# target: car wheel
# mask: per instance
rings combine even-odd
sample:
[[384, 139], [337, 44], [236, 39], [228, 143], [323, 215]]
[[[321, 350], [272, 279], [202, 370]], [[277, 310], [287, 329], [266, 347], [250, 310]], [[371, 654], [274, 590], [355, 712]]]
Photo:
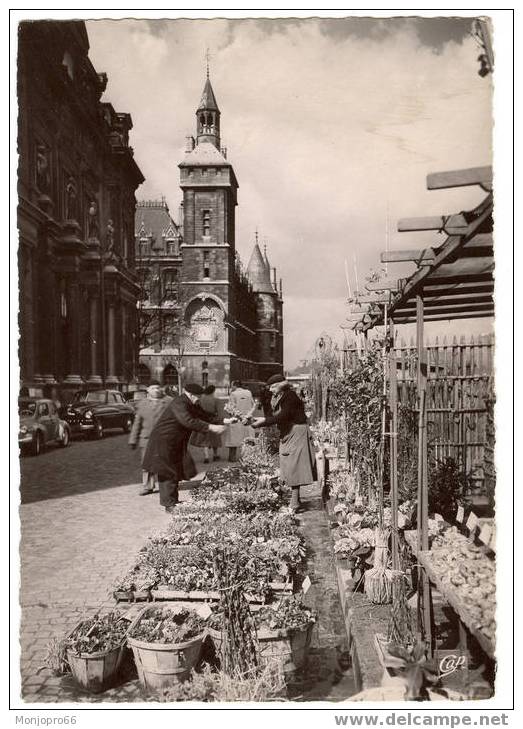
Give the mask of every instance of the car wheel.
[[37, 432], [33, 442], [32, 448], [32, 452], [33, 456], [37, 456], [44, 451], [44, 441], [41, 433]]
[[61, 439], [60, 442], [60, 446], [65, 448], [69, 445], [70, 441], [70, 434], [68, 429], [64, 428], [63, 434]]
[[102, 439], [104, 436], [104, 431], [102, 422], [98, 420], [97, 419], [94, 423], [94, 431], [92, 437], [95, 439]]
[[124, 433], [128, 433], [131, 429], [132, 425], [132, 419], [129, 415], [125, 420], [123, 425], [123, 429]]

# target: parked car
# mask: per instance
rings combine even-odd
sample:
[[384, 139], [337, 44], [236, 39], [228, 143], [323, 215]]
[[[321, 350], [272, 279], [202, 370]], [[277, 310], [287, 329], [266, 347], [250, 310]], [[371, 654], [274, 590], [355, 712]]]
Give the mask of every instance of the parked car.
[[130, 431], [134, 417], [134, 410], [125, 400], [121, 392], [117, 390], [108, 390], [102, 389], [83, 391], [75, 393], [73, 400], [70, 404], [62, 408], [62, 416], [69, 424], [72, 434], [85, 434], [94, 438], [103, 438], [105, 429], [120, 428], [125, 432]]
[[147, 390], [137, 390], [132, 392], [127, 393], [126, 396], [127, 404], [131, 406], [136, 413], [137, 405], [139, 401], [145, 399], [147, 396]]
[[55, 403], [50, 399], [23, 397], [18, 400], [19, 412], [19, 432], [18, 437], [19, 445], [22, 451], [29, 451], [36, 456], [40, 454], [50, 442], [65, 447], [69, 444], [71, 432], [69, 424], [61, 419]]

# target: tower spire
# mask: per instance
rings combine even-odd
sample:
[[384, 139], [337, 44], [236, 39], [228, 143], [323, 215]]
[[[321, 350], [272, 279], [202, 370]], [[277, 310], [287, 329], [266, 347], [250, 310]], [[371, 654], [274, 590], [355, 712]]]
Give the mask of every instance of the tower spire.
[[206, 78], [209, 79], [209, 69], [211, 57], [209, 47], [207, 47], [205, 56], [206, 60]]
[[215, 146], [219, 151], [220, 147], [220, 113], [209, 77], [209, 64], [210, 56], [209, 49], [207, 49], [206, 56], [206, 71], [207, 75], [199, 105], [196, 112], [197, 124], [197, 144], [204, 142], [209, 142]]

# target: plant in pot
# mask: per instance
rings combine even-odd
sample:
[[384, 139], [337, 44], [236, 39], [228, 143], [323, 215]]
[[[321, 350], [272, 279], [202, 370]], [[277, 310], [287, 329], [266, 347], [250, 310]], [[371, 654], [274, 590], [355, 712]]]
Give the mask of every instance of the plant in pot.
[[104, 615], [95, 615], [91, 618], [81, 621], [66, 638], [64, 643], [66, 659], [75, 680], [84, 688], [93, 693], [98, 693], [105, 690], [114, 684], [124, 657], [126, 642], [126, 632], [127, 624], [118, 611], [114, 611]]
[[[306, 662], [310, 645], [313, 627], [317, 616], [314, 610], [303, 603], [302, 595], [290, 595], [282, 598], [276, 603], [262, 607], [251, 615], [256, 629], [258, 658], [261, 665], [267, 665], [272, 661], [278, 664], [285, 673], [301, 668]], [[221, 648], [223, 617], [223, 610], [219, 607], [208, 619], [208, 631], [218, 655]]]
[[146, 606], [130, 625], [127, 634], [128, 645], [132, 648], [140, 682], [145, 691], [156, 691], [172, 685], [177, 682], [185, 680], [198, 662], [205, 633], [205, 621], [196, 611], [175, 605]]

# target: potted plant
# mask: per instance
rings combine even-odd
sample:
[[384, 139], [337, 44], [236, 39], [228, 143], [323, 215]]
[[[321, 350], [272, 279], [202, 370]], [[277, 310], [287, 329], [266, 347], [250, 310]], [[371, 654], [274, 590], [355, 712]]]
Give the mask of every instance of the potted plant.
[[65, 639], [65, 651], [66, 659], [75, 680], [84, 688], [93, 693], [99, 693], [110, 687], [115, 681], [125, 653], [127, 624], [118, 611], [114, 611], [102, 616], [97, 614], [91, 618], [80, 621]]
[[170, 686], [187, 678], [199, 659], [204, 636], [205, 621], [193, 610], [174, 605], [146, 606], [130, 625], [127, 634], [128, 645], [132, 648], [140, 682], [146, 691], [155, 691]]
[[[316, 616], [315, 611], [303, 604], [302, 595], [290, 595], [280, 599], [278, 603], [261, 607], [258, 611], [252, 613], [256, 630], [258, 646], [258, 657], [261, 665], [265, 665], [273, 661], [279, 663], [285, 672], [292, 671], [302, 667], [306, 663]], [[207, 630], [215, 646], [216, 654], [220, 654], [222, 637], [223, 613], [219, 608], [208, 618]]]

